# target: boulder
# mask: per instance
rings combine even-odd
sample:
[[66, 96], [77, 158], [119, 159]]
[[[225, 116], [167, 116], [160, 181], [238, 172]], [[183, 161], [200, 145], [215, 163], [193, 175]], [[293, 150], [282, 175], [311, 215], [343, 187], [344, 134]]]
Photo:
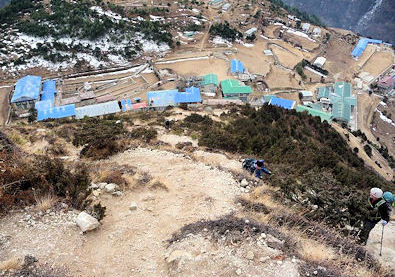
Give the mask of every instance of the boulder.
[[105, 185], [105, 190], [107, 193], [111, 193], [115, 192], [115, 191], [118, 186], [116, 184], [112, 183]]
[[254, 258], [254, 253], [252, 251], [248, 251], [246, 255], [246, 259], [251, 260], [255, 259]]
[[131, 202], [130, 207], [129, 205], [129, 210], [131, 210], [132, 211], [137, 209], [137, 203], [135, 202]]
[[83, 211], [78, 215], [76, 219], [76, 223], [80, 228], [82, 232], [86, 232], [92, 230], [93, 230], [100, 226], [100, 224], [98, 220], [92, 216], [87, 213]]
[[247, 180], [246, 179], [242, 179], [241, 184], [240, 182], [241, 187], [247, 187], [249, 184]]

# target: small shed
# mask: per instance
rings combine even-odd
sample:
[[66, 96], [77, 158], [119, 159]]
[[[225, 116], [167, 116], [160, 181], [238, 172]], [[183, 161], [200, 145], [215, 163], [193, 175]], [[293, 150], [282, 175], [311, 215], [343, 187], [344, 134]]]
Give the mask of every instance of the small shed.
[[240, 73], [244, 73], [245, 69], [243, 63], [240, 61], [236, 59], [233, 59], [231, 62], [231, 73], [232, 75], [236, 75]]
[[256, 27], [252, 27], [254, 28], [251, 28], [245, 32], [245, 37], [249, 37], [256, 33], [257, 32], [257, 28]]
[[226, 12], [227, 10], [228, 12], [228, 10], [231, 6], [231, 4], [229, 3], [227, 3], [222, 6], [222, 10]]
[[303, 23], [302, 26], [302, 30], [307, 33], [308, 32], [309, 32], [311, 26], [310, 23]]
[[313, 29], [313, 36], [320, 37], [322, 32], [321, 29], [322, 28], [316, 27]]
[[312, 101], [313, 99], [313, 93], [310, 91], [302, 90], [304, 91], [300, 91], [300, 93], [302, 97], [302, 101]]
[[323, 67], [326, 61], [326, 58], [324, 57], [316, 57], [318, 58], [314, 61], [313, 65], [317, 66], [321, 68]]

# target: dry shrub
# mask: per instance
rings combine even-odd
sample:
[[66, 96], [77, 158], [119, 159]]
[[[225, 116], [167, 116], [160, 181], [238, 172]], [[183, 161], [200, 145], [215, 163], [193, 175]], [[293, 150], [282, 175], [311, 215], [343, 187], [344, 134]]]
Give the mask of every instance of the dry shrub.
[[26, 144], [27, 141], [20, 135], [16, 133], [11, 133], [9, 137], [12, 142], [18, 145], [22, 145]]
[[104, 170], [99, 173], [99, 182], [112, 183], [114, 183], [121, 186], [127, 186], [128, 183], [127, 182], [123, 176], [123, 172], [119, 170]]
[[4, 261], [0, 262], [0, 271], [17, 270], [22, 268], [23, 264], [23, 260], [17, 257], [13, 257], [9, 259]]
[[150, 127], [150, 128], [139, 127], [135, 129], [134, 129], [130, 132], [129, 137], [133, 139], [140, 139], [148, 143], [157, 137], [157, 132], [154, 128]]
[[139, 175], [139, 178], [137, 180], [137, 185], [140, 186], [144, 186], [148, 184], [152, 179], [152, 177], [149, 173], [145, 172], [141, 172]]
[[45, 150], [46, 154], [48, 154], [56, 156], [62, 155], [63, 156], [68, 154], [68, 152], [65, 145], [62, 143], [58, 141], [53, 142], [55, 143], [49, 145]]
[[158, 180], [154, 180], [156, 181], [153, 181], [150, 187], [150, 189], [156, 190], [160, 190], [169, 191], [168, 187], [167, 186], [167, 185], [162, 182]]
[[44, 194], [46, 195], [39, 196], [35, 196], [36, 205], [36, 209], [39, 211], [45, 211], [53, 207], [56, 201], [55, 197], [51, 194]]
[[[328, 247], [322, 243], [318, 241], [304, 240], [301, 241], [300, 253], [303, 258], [309, 261], [316, 262], [323, 262], [332, 260], [335, 258], [335, 254], [332, 248]], [[295, 235], [299, 235], [301, 234], [297, 234]]]

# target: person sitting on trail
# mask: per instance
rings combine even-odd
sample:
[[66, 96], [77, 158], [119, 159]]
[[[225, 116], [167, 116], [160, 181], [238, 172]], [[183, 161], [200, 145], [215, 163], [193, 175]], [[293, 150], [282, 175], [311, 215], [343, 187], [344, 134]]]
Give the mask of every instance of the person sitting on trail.
[[271, 173], [264, 165], [264, 160], [257, 160], [254, 164], [254, 169], [255, 167], [254, 173], [256, 178], [262, 179], [262, 173], [264, 172], [266, 174], [270, 175]]
[[368, 209], [369, 213], [368, 217], [365, 219], [363, 227], [359, 235], [359, 244], [366, 245], [369, 235], [371, 231], [380, 220], [383, 226], [387, 225], [389, 221], [391, 210], [392, 212], [391, 204], [383, 198], [383, 191], [379, 188], [372, 188], [370, 191], [370, 196], [368, 201], [369, 205]]

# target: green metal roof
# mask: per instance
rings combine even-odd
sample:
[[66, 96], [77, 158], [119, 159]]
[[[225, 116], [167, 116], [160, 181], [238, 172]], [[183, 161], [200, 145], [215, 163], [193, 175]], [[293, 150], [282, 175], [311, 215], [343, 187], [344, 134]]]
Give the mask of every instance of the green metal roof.
[[321, 104], [319, 103], [310, 103], [308, 106], [313, 109], [321, 111], [322, 109]]
[[248, 94], [252, 93], [252, 89], [250, 86], [246, 86], [237, 80], [233, 79], [228, 79], [221, 81], [221, 87], [224, 94], [238, 94], [242, 93], [244, 94]]
[[297, 113], [298, 112], [302, 112], [305, 111], [309, 113], [310, 115], [314, 116], [318, 116], [320, 117], [322, 122], [325, 121], [327, 121], [329, 124], [332, 120], [332, 115], [331, 115], [328, 113], [323, 112], [323, 111], [307, 107], [307, 106], [298, 105], [296, 108]]
[[351, 84], [346, 82], [336, 82], [334, 86], [334, 93], [339, 96], [342, 97], [350, 97], [351, 95]]
[[213, 84], [217, 86], [218, 86], [219, 82], [218, 84], [218, 76], [215, 74], [208, 74], [203, 76], [203, 81], [201, 83], [202, 86]]
[[352, 106], [356, 106], [357, 101], [355, 96], [351, 96], [351, 92], [352, 88], [350, 83], [342, 82], [336, 82], [334, 86], [334, 93], [330, 94], [330, 98], [332, 105], [332, 114], [334, 118], [344, 121], [349, 122], [351, 117], [351, 112]]
[[331, 89], [331, 87], [325, 86], [327, 87], [322, 87], [318, 88], [318, 95], [317, 97], [318, 99], [323, 98], [329, 98], [330, 93]]

